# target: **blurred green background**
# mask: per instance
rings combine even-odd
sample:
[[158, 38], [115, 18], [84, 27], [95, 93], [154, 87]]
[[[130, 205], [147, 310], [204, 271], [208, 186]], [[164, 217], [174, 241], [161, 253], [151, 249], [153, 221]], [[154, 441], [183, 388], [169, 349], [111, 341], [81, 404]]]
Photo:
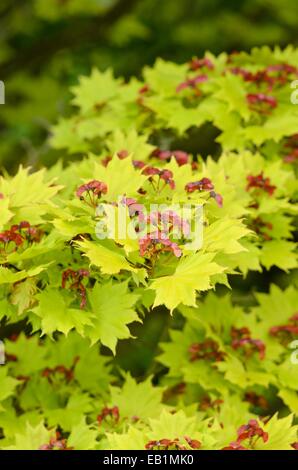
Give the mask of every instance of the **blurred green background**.
[[111, 66], [118, 76], [138, 75], [145, 64], [152, 65], [158, 56], [177, 62], [185, 62], [195, 55], [200, 56], [207, 50], [217, 54], [222, 51], [249, 50], [252, 46], [297, 44], [298, 0], [179, 0], [0, 0], [0, 79], [6, 83], [6, 106], [0, 106], [0, 165], [13, 172], [20, 162], [33, 165], [50, 164], [52, 159], [46, 139], [51, 125], [59, 115], [67, 113], [69, 86], [76, 83], [78, 74], [88, 74], [92, 65], [103, 70]]

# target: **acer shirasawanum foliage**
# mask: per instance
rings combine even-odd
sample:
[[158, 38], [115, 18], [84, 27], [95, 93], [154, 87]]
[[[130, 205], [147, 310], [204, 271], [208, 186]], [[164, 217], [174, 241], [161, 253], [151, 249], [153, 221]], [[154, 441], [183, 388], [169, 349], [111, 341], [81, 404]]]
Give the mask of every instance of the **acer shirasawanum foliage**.
[[[297, 433], [294, 416], [298, 409], [296, 364], [292, 357], [291, 343], [298, 337], [297, 292], [293, 286], [283, 290], [272, 284], [268, 294], [250, 292], [246, 279], [254, 271], [264, 275], [272, 267], [285, 272], [285, 280], [297, 266], [294, 235], [296, 183], [295, 164], [297, 153], [297, 112], [290, 100], [290, 83], [296, 76], [297, 50], [271, 51], [265, 48], [248, 54], [193, 59], [190, 64], [178, 65], [158, 61], [155, 67], [144, 71], [145, 82], [134, 80], [127, 84], [113, 78], [112, 73], [93, 71], [91, 77], [82, 78], [74, 91], [78, 113], [53, 128], [52, 145], [84, 154], [80, 160], [64, 165], [60, 162], [48, 170], [35, 171], [20, 167], [15, 176], [3, 175], [0, 180], [0, 299], [2, 324], [12, 328], [20, 321], [26, 330], [5, 340], [7, 364], [1, 367], [0, 414], [1, 448], [15, 449], [289, 449], [297, 447]], [[103, 204], [107, 212], [125, 207], [126, 219], [144, 221], [144, 210], [155, 204], [165, 204], [170, 212], [172, 229], [181, 217], [172, 209], [176, 203], [203, 205], [203, 244], [189, 248], [184, 239], [162, 238], [160, 226], [162, 215], [149, 212], [149, 220], [156, 220], [156, 235], [153, 241], [147, 236], [132, 239], [127, 232], [104, 239], [98, 237], [98, 204]], [[132, 337], [130, 329], [137, 323], [154, 321], [155, 312], [161, 311], [169, 319], [170, 331], [166, 331], [148, 377], [139, 381], [115, 368], [119, 341]], [[174, 135], [198, 126], [210, 120], [220, 131], [221, 155], [214, 159], [191, 155], [164, 140], [156, 146], [154, 136], [171, 129]], [[238, 290], [222, 297], [220, 287], [226, 291], [235, 278], [242, 278], [252, 302], [246, 308], [236, 300]]]

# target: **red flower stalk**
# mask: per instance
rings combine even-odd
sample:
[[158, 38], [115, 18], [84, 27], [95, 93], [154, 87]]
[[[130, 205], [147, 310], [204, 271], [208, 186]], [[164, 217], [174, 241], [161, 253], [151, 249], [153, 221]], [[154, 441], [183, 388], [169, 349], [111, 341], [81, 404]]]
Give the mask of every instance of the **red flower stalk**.
[[203, 74], [197, 76], [193, 78], [188, 78], [183, 82], [178, 85], [176, 89], [176, 93], [178, 93], [185, 89], [189, 88], [196, 89], [198, 84], [200, 84], [206, 82], [208, 79], [207, 75]]
[[157, 148], [152, 152], [151, 156], [159, 159], [163, 161], [168, 161], [171, 159], [172, 155], [176, 160], [179, 166], [181, 166], [188, 163], [189, 157], [189, 156], [186, 152], [179, 150], [172, 150], [174, 151], [168, 150], [162, 150]]
[[184, 437], [184, 438], [190, 447], [195, 450], [196, 448], [196, 450], [200, 448], [201, 446], [201, 442], [197, 440], [193, 439], [189, 438], [191, 437], [185, 436]]
[[296, 313], [289, 319], [289, 323], [285, 325], [271, 327], [269, 331], [270, 335], [286, 340], [289, 340], [294, 336], [298, 335], [298, 313]]
[[191, 362], [202, 359], [217, 362], [224, 361], [225, 353], [219, 350], [219, 346], [218, 343], [211, 339], [207, 339], [200, 343], [194, 343], [189, 347], [190, 359]]
[[49, 443], [48, 444], [44, 444], [38, 448], [40, 449], [38, 450], [71, 450], [74, 448], [70, 447], [67, 447], [67, 440], [65, 439], [61, 439], [61, 436], [59, 432], [56, 432], [56, 437], [51, 438]]
[[112, 156], [110, 155], [108, 155], [102, 159], [101, 162], [104, 167], [107, 167], [111, 160], [112, 160]]
[[75, 356], [72, 366], [68, 368], [62, 365], [57, 365], [56, 367], [52, 368], [45, 368], [42, 372], [42, 377], [46, 377], [51, 384], [52, 382], [52, 376], [56, 374], [58, 374], [63, 375], [66, 381], [69, 382], [73, 380], [74, 376], [74, 368], [77, 363], [79, 360], [79, 356]]
[[221, 208], [223, 207], [223, 196], [222, 198], [221, 194], [214, 192], [216, 191], [211, 191], [210, 193], [210, 197], [214, 198], [218, 206]]
[[[164, 235], [166, 233], [172, 232], [176, 227], [184, 237], [188, 236], [190, 232], [190, 226], [188, 222], [184, 220], [175, 212], [171, 210], [167, 210], [163, 212], [154, 211], [149, 214], [146, 219], [147, 223], [152, 225], [160, 230], [160, 234]], [[165, 238], [165, 236], [162, 237]]]
[[201, 180], [193, 182], [187, 183], [185, 187], [186, 192], [191, 193], [195, 192], [196, 191], [210, 191], [210, 197], [214, 199], [219, 207], [223, 207], [223, 198], [220, 194], [215, 192], [214, 190], [214, 186], [210, 179], [205, 177], [201, 179]]
[[149, 85], [145, 84], [144, 86], [139, 89], [138, 93], [141, 94], [141, 95], [146, 93], [150, 90]]
[[143, 221], [144, 217], [143, 215], [144, 207], [143, 205], [138, 203], [136, 199], [123, 197], [121, 201], [122, 204], [126, 205], [129, 211], [129, 215], [132, 216], [137, 214], [138, 215], [142, 215], [141, 218]]
[[273, 225], [272, 224], [268, 222], [264, 222], [261, 218], [262, 217], [258, 217], [254, 219], [253, 219], [250, 225], [251, 229], [253, 230], [265, 240], [267, 241], [272, 239], [265, 231], [264, 233], [264, 229], [272, 230], [273, 229]]
[[231, 331], [232, 342], [231, 344], [232, 348], [236, 350], [239, 349], [243, 349], [247, 357], [250, 357], [254, 351], [258, 351], [260, 360], [263, 360], [265, 357], [265, 351], [266, 347], [264, 343], [260, 340], [251, 338], [251, 334], [249, 329], [245, 327], [238, 329], [232, 326]]
[[247, 439], [251, 440], [252, 438], [256, 436], [262, 438], [263, 442], [265, 443], [267, 442], [269, 437], [267, 432], [263, 430], [255, 419], [250, 419], [247, 425], [243, 425], [238, 429], [237, 434], [238, 435], [237, 439], [237, 443], [241, 443], [243, 441]]
[[256, 394], [256, 393], [252, 391], [247, 391], [244, 396], [244, 400], [252, 404], [253, 406], [258, 407], [265, 409], [267, 409], [269, 408], [269, 404], [267, 400], [264, 396]]
[[263, 172], [259, 173], [261, 174], [255, 176], [251, 175], [248, 175], [247, 178], [248, 183], [246, 187], [246, 191], [256, 188], [256, 189], [260, 189], [266, 192], [267, 192], [271, 197], [274, 192], [276, 188], [276, 186], [270, 184], [270, 179], [269, 177], [265, 177], [263, 176]]
[[229, 70], [231, 72], [236, 75], [239, 75], [243, 77], [244, 81], [248, 82], [253, 83], [257, 86], [266, 85], [268, 90], [272, 90], [274, 86], [284, 85], [289, 79], [289, 75], [297, 74], [298, 69], [290, 65], [286, 64], [278, 64], [269, 66], [262, 70], [260, 70], [254, 73], [248, 71], [240, 67], [235, 67]]
[[291, 135], [284, 144], [284, 147], [297, 148], [298, 148], [298, 133]]
[[248, 450], [250, 449], [246, 448], [240, 444], [236, 442], [232, 442], [229, 444], [230, 445], [225, 447], [221, 450]]
[[298, 147], [297, 149], [293, 149], [290, 154], [285, 155], [283, 159], [284, 162], [287, 163], [296, 163], [298, 159]]
[[[163, 180], [165, 184], [169, 185], [171, 189], [175, 189], [175, 183], [173, 179], [173, 175], [172, 171], [165, 169], [161, 169], [161, 170], [155, 167], [150, 166], [146, 166], [143, 170], [142, 173], [145, 175], [150, 176], [149, 181], [153, 181], [152, 177], [154, 176], [158, 176], [159, 180]], [[159, 182], [157, 187], [158, 188], [159, 186]]]
[[6, 362], [16, 362], [18, 361], [18, 357], [16, 355], [12, 354], [5, 353], [7, 354], [5, 356]]
[[[267, 432], [263, 430], [255, 419], [251, 419], [247, 424], [240, 427], [237, 432], [237, 440], [232, 442], [226, 447], [221, 450], [246, 450], [253, 449], [257, 440], [261, 438], [265, 444], [269, 437]], [[245, 447], [242, 445], [243, 441], [248, 441], [247, 446], [249, 447]]]
[[[164, 439], [157, 440], [153, 440], [147, 443], [145, 447], [148, 450], [187, 450], [187, 448], [185, 444], [181, 443], [181, 442], [178, 438], [172, 439], [162, 438]], [[197, 440], [192, 439], [188, 436], [184, 436], [184, 438], [189, 447], [190, 447], [195, 450], [195, 449], [199, 449], [201, 447], [201, 443]]]
[[120, 418], [119, 409], [117, 406], [111, 407], [113, 408], [104, 407], [101, 412], [97, 417], [97, 419], [99, 426], [101, 425], [103, 421], [107, 419], [107, 417], [111, 417], [113, 421], [117, 424], [118, 423]]
[[150, 233], [139, 239], [140, 255], [143, 256], [149, 256], [149, 257], [157, 255], [163, 252], [171, 252], [177, 257], [179, 257], [183, 254], [177, 243], [171, 241], [170, 239], [166, 238], [166, 234], [158, 230], [155, 232]]
[[133, 162], [132, 162], [134, 167], [138, 169], [143, 169], [146, 165], [143, 161], [137, 160], [133, 160]]
[[276, 108], [277, 104], [277, 99], [272, 96], [266, 95], [262, 93], [251, 93], [246, 95], [246, 97], [249, 107], [254, 111], [264, 114], [269, 114], [270, 110]]
[[87, 300], [87, 296], [86, 289], [82, 282], [84, 278], [90, 277], [90, 272], [85, 269], [80, 269], [76, 271], [69, 268], [62, 273], [62, 282], [61, 286], [64, 290], [66, 287], [67, 281], [71, 281], [70, 286], [69, 284], [69, 289], [78, 291], [81, 298], [80, 308], [83, 309], [86, 305]]
[[225, 402], [221, 399], [216, 399], [212, 401], [210, 397], [208, 395], [204, 397], [203, 397], [201, 401], [200, 402], [199, 409], [203, 411], [205, 411], [211, 408], [214, 409], [219, 409], [221, 404], [222, 404]]
[[294, 66], [284, 63], [283, 64], [279, 64], [273, 65], [267, 67], [267, 71], [272, 72], [272, 71], [277, 72], [282, 72], [288, 74], [297, 74], [298, 72], [298, 68]]
[[207, 190], [205, 191], [213, 190], [214, 188], [214, 186], [210, 179], [205, 177], [201, 179], [201, 180], [193, 182], [187, 183], [185, 187], [186, 192], [191, 193], [192, 193], [196, 191], [200, 191]]
[[92, 206], [96, 206], [97, 200], [102, 194], [106, 194], [108, 190], [107, 185], [103, 182], [97, 180], [93, 180], [78, 187], [78, 188], [76, 192], [77, 197], [86, 202], [84, 195], [86, 192], [89, 197], [89, 202]]
[[189, 68], [194, 71], [205, 67], [209, 69], [210, 70], [214, 69], [214, 66], [211, 60], [207, 58], [202, 58], [200, 59], [196, 57], [194, 57], [189, 63]]
[[252, 81], [253, 77], [254, 76], [252, 72], [246, 70], [246, 69], [239, 67], [234, 67], [228, 70], [235, 75], [240, 75], [246, 81]]
[[0, 233], [0, 241], [5, 245], [11, 243], [15, 243], [15, 250], [25, 242], [32, 243], [36, 242], [36, 243], [40, 242], [42, 236], [44, 232], [36, 227], [32, 227], [29, 222], [25, 221], [21, 221], [19, 225], [12, 225], [10, 229]]
[[129, 154], [129, 152], [128, 151], [124, 149], [125, 150], [121, 150], [117, 152], [117, 154], [118, 158], [122, 160], [123, 159], [127, 158]]
[[290, 137], [287, 140], [283, 146], [287, 153], [283, 158], [284, 163], [293, 163], [297, 162], [298, 158], [298, 134], [295, 134]]

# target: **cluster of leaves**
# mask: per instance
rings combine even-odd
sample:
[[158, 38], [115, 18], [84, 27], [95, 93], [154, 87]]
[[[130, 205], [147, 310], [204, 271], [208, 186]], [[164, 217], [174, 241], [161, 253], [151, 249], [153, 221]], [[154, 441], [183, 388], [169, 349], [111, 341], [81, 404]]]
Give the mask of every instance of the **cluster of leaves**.
[[[297, 136], [297, 121], [298, 111], [291, 101], [291, 95], [296, 91], [290, 86], [298, 77], [297, 59], [298, 55], [297, 49], [288, 46], [284, 51], [276, 47], [273, 52], [267, 47], [252, 50], [250, 55], [245, 53], [221, 54], [217, 57], [208, 52], [203, 59], [194, 58], [188, 63], [180, 65], [158, 59], [152, 68], [146, 67], [143, 71], [143, 82], [132, 79], [128, 82], [114, 78], [110, 69], [103, 73], [94, 68], [89, 77], [80, 77], [79, 85], [72, 88], [74, 96], [72, 103], [77, 107], [76, 113], [68, 119], [61, 119], [60, 123], [53, 129], [52, 145], [57, 148], [66, 148], [71, 153], [90, 151], [111, 151], [117, 141], [117, 152], [121, 141], [122, 149], [131, 152], [136, 150], [136, 144], [131, 133], [136, 129], [144, 137], [144, 144], [137, 146], [145, 158], [149, 151], [145, 144], [165, 145], [165, 136], [158, 136], [162, 130], [168, 130], [167, 145], [172, 144], [175, 137], [185, 135], [190, 129], [199, 128], [207, 123], [212, 123], [219, 134], [216, 139], [224, 151], [261, 149], [263, 155], [270, 159], [283, 158], [288, 163], [296, 160]], [[105, 137], [113, 134], [115, 127], [117, 130], [110, 145]]]
[[[276, 266], [284, 270], [294, 269], [298, 265], [294, 252], [295, 244], [291, 239], [291, 224], [295, 207], [286, 196], [295, 190], [293, 171], [281, 169], [281, 162], [267, 162], [262, 156], [245, 153], [241, 155], [225, 154], [216, 162], [209, 160], [194, 170], [190, 164], [179, 166], [174, 160], [160, 168], [148, 166], [137, 168], [130, 156], [120, 159], [116, 154], [105, 166], [100, 158], [92, 156], [63, 170], [60, 165], [51, 169], [48, 175], [41, 171], [32, 174], [21, 168], [16, 176], [0, 180], [1, 203], [3, 216], [0, 237], [0, 253], [1, 259], [0, 278], [2, 303], [1, 316], [12, 322], [28, 317], [35, 330], [51, 336], [56, 330], [66, 334], [73, 328], [93, 342], [100, 341], [115, 352], [117, 340], [130, 336], [127, 324], [140, 319], [138, 314], [144, 304], [146, 308], [165, 305], [171, 312], [181, 304], [196, 307], [196, 294], [212, 288], [218, 283], [229, 285], [227, 275]], [[187, 244], [183, 238], [176, 241], [164, 237], [157, 218], [170, 214], [172, 228], [180, 218], [174, 207], [177, 202], [203, 205], [203, 240], [192, 239]], [[149, 213], [149, 218], [155, 228], [154, 232], [138, 232], [134, 227], [134, 238], [128, 231], [136, 213], [139, 224], [143, 211], [155, 203], [166, 203], [166, 214]], [[252, 176], [258, 174], [269, 174], [273, 194], [251, 183]], [[127, 222], [126, 232], [121, 234], [113, 228], [111, 214], [118, 214], [121, 209]], [[212, 195], [214, 186], [221, 196], [220, 204]], [[98, 211], [99, 201], [103, 209], [104, 217]], [[169, 176], [173, 184], [167, 184]], [[107, 232], [107, 238], [100, 237]]]
[[[236, 275], [243, 278], [254, 271], [267, 274], [272, 267], [286, 273], [297, 268], [294, 235], [297, 187], [294, 164], [297, 152], [297, 112], [289, 97], [289, 84], [297, 75], [297, 51], [289, 48], [283, 51], [264, 48], [248, 54], [212, 56], [192, 60], [188, 65], [176, 65], [158, 60], [154, 68], [145, 68], [143, 82], [133, 79], [127, 84], [107, 72], [94, 71], [73, 90], [79, 112], [53, 127], [52, 146], [89, 155], [66, 166], [60, 161], [48, 170], [33, 171], [20, 167], [15, 176], [4, 175], [0, 179], [0, 319], [3, 326], [11, 329], [20, 322], [27, 333], [5, 341], [8, 362], [0, 371], [3, 376], [3, 410], [0, 414], [3, 448], [78, 449], [82, 448], [143, 449], [290, 449], [298, 446], [293, 414], [298, 413], [295, 363], [290, 361], [291, 347], [298, 334], [297, 293], [294, 287], [282, 290], [272, 284], [269, 294], [257, 294], [251, 305], [235, 305], [230, 296], [216, 296], [206, 291], [232, 288]], [[158, 310], [169, 318], [169, 341], [161, 344], [162, 353], [140, 383], [118, 370], [116, 351], [119, 341], [131, 338], [138, 324], [153, 322]], [[205, 122], [211, 120], [220, 132], [218, 139], [224, 149], [218, 158], [203, 158], [172, 147], [173, 137]], [[198, 205], [202, 208], [198, 233], [193, 226]], [[155, 135], [163, 136], [162, 141], [155, 142]], [[187, 218], [182, 207], [188, 207]]]
[[[166, 449], [289, 450], [297, 447], [297, 427], [293, 423], [294, 416], [298, 411], [296, 366], [290, 363], [288, 343], [298, 333], [281, 331], [282, 324], [291, 324], [291, 317], [297, 305], [297, 294], [292, 287], [283, 292], [274, 286], [269, 294], [257, 294], [258, 304], [248, 312], [232, 304], [228, 295], [222, 298], [209, 294], [199, 309], [182, 308], [181, 313], [186, 320], [183, 330], [172, 330], [170, 342], [162, 344], [162, 354], [157, 358], [169, 371], [158, 386], [152, 384], [152, 376], [138, 382], [129, 375], [120, 371], [109, 358], [100, 354], [97, 345], [90, 347], [87, 340], [72, 331], [67, 338], [59, 336], [54, 344], [49, 338], [41, 339], [36, 336], [15, 335], [6, 341], [7, 366], [1, 369], [0, 424], [2, 431], [1, 449], [77, 450], [82, 449]], [[234, 333], [250, 339], [237, 346]], [[279, 328], [280, 335], [275, 333], [274, 328]], [[282, 416], [276, 415], [282, 409]]]

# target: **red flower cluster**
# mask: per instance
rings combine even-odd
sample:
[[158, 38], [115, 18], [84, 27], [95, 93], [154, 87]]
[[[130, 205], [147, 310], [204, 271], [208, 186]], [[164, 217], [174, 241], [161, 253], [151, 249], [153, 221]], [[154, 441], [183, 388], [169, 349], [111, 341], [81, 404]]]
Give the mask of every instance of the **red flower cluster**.
[[226, 354], [219, 350], [219, 346], [217, 342], [211, 339], [207, 339], [200, 343], [194, 343], [189, 347], [190, 359], [191, 362], [202, 359], [217, 362], [223, 361]]
[[205, 177], [201, 179], [201, 180], [193, 182], [187, 183], [185, 187], [186, 192], [191, 193], [192, 193], [196, 191], [200, 191], [207, 190], [205, 191], [213, 190], [214, 188], [214, 186], [210, 179]]
[[232, 341], [231, 345], [233, 349], [237, 350], [238, 349], [243, 349], [247, 357], [251, 356], [253, 352], [258, 351], [260, 360], [263, 360], [265, 357], [265, 349], [266, 349], [265, 345], [261, 340], [253, 339], [251, 338], [251, 334], [249, 328], [245, 327], [238, 329], [232, 326], [231, 331], [231, 335]]
[[140, 255], [150, 257], [155, 256], [163, 252], [171, 252], [177, 257], [179, 257], [183, 254], [177, 243], [173, 242], [168, 238], [166, 236], [162, 231], [158, 230], [147, 234], [139, 239]]
[[269, 177], [265, 177], [263, 176], [263, 172], [259, 173], [261, 174], [254, 176], [252, 175], [248, 175], [247, 178], [248, 183], [246, 187], [246, 191], [248, 191], [253, 188], [260, 189], [266, 192], [271, 196], [274, 192], [276, 188], [276, 186], [270, 184], [270, 179]]
[[197, 89], [197, 85], [205, 82], [208, 80], [208, 76], [204, 74], [200, 74], [192, 78], [188, 78], [183, 82], [178, 85], [176, 89], [176, 93], [178, 93], [185, 89], [189, 88], [194, 89], [200, 94], [199, 90]]
[[144, 106], [144, 95], [146, 95], [150, 90], [150, 89], [149, 85], [145, 84], [145, 85], [141, 87], [138, 91], [138, 96], [136, 100], [137, 104], [138, 104], [143, 107], [147, 109], [149, 109]]
[[16, 362], [18, 361], [18, 357], [16, 355], [12, 354], [10, 354], [6, 353], [5, 358], [6, 362]]
[[[164, 438], [164, 439], [157, 440], [153, 440], [147, 443], [145, 447], [148, 450], [186, 450], [188, 449], [186, 445], [182, 443], [181, 442], [178, 438], [172, 439], [168, 439]], [[184, 438], [189, 447], [190, 447], [195, 450], [195, 449], [199, 449], [201, 447], [201, 443], [197, 440], [192, 439], [187, 436], [184, 436]]]
[[221, 404], [222, 404], [225, 402], [221, 399], [220, 399], [210, 400], [212, 399], [208, 396], [204, 396], [201, 400], [200, 402], [199, 409], [203, 411], [205, 411], [211, 408], [212, 409], [219, 409]]
[[[240, 427], [237, 432], [237, 440], [231, 443], [226, 447], [222, 450], [244, 450], [253, 449], [256, 442], [259, 438], [262, 438], [263, 442], [266, 443], [269, 437], [267, 432], [263, 430], [255, 419], [251, 419], [247, 424]], [[242, 446], [243, 441], [247, 441], [245, 440], [249, 440], [248, 444], [249, 448]]]
[[214, 66], [211, 60], [207, 58], [202, 58], [200, 59], [196, 57], [195, 57], [189, 62], [189, 66], [190, 70], [194, 70], [194, 71], [205, 67], [209, 69], [210, 70], [214, 69]]
[[254, 81], [253, 79], [254, 75], [253, 73], [241, 67], [234, 67], [228, 70], [228, 71], [235, 75], [240, 75], [246, 81]]
[[138, 93], [142, 95], [143, 94], [147, 93], [150, 89], [148, 85], [146, 84], [138, 90]]
[[272, 239], [265, 231], [264, 233], [264, 229], [272, 230], [273, 229], [273, 225], [272, 224], [268, 222], [264, 222], [261, 218], [262, 217], [258, 217], [254, 219], [253, 219], [250, 225], [251, 229], [255, 231], [254, 232], [261, 236], [264, 240], [268, 241]]
[[63, 375], [66, 381], [69, 382], [74, 379], [74, 368], [77, 363], [79, 360], [79, 356], [77, 356], [76, 358], [75, 356], [72, 366], [68, 368], [62, 365], [57, 365], [56, 367], [52, 368], [45, 368], [42, 372], [42, 376], [47, 378], [50, 383], [52, 383], [52, 379], [53, 375], [58, 374], [59, 374]]
[[246, 97], [247, 101], [250, 108], [252, 110], [262, 114], [269, 114], [271, 110], [275, 108], [277, 105], [277, 99], [272, 96], [267, 95], [263, 93], [250, 93], [246, 95]]
[[[149, 176], [150, 176], [149, 181], [153, 183], [153, 176], [158, 176], [160, 181], [161, 180], [165, 182], [164, 183], [169, 185], [171, 189], [175, 189], [175, 183], [173, 179], [173, 175], [172, 171], [165, 169], [159, 169], [155, 167], [149, 166], [144, 166], [143, 168], [142, 174]], [[136, 166], [135, 161], [134, 162], [134, 166], [137, 167], [141, 168], [139, 161]], [[158, 183], [157, 188], [159, 188], [159, 180]]]
[[82, 200], [85, 200], [85, 202], [87, 202], [84, 195], [85, 195], [86, 192], [89, 198], [89, 199], [88, 203], [92, 205], [91, 206], [95, 207], [97, 203], [97, 199], [103, 194], [106, 194], [108, 190], [107, 185], [103, 182], [97, 180], [93, 180], [78, 187], [76, 191], [76, 195]]
[[185, 152], [180, 150], [172, 150], [174, 151], [168, 150], [162, 150], [158, 148], [152, 152], [151, 156], [163, 161], [168, 161], [171, 159], [172, 155], [176, 160], [179, 166], [181, 166], [188, 163], [189, 159], [189, 155]]
[[136, 199], [123, 197], [121, 201], [121, 203], [127, 206], [129, 213], [130, 216], [139, 215], [139, 220], [144, 220], [144, 216], [143, 213], [144, 207], [143, 205], [138, 203]]
[[146, 165], [143, 161], [139, 160], [133, 160], [132, 163], [134, 167], [134, 168], [139, 169], [143, 169]]
[[247, 391], [244, 396], [244, 400], [252, 404], [253, 406], [258, 407], [265, 409], [267, 409], [269, 408], [269, 404], [267, 400], [264, 396], [256, 394], [256, 393], [252, 391]]
[[289, 323], [285, 325], [271, 327], [270, 330], [270, 335], [277, 337], [278, 337], [286, 343], [290, 340], [291, 340], [292, 336], [298, 336], [298, 313], [296, 313], [289, 319]]
[[139, 220], [143, 225], [143, 229], [148, 224], [147, 233], [139, 239], [140, 254], [143, 256], [154, 257], [162, 252], [172, 252], [177, 257], [181, 256], [182, 252], [177, 243], [173, 242], [169, 237], [172, 235], [176, 235], [180, 239], [188, 236], [190, 232], [190, 226], [188, 221], [182, 219], [177, 213], [172, 210], [167, 210], [163, 212], [153, 211], [147, 217], [141, 212], [139, 212]]
[[297, 162], [298, 158], [298, 134], [294, 134], [289, 138], [288, 139], [284, 145], [284, 149], [286, 150], [286, 154], [283, 159], [285, 163], [290, 163]]
[[117, 152], [117, 154], [118, 158], [122, 160], [123, 159], [127, 158], [129, 154], [130, 153], [126, 150], [124, 149]]
[[67, 281], [71, 280], [70, 281], [69, 289], [78, 291], [79, 295], [81, 296], [81, 300], [80, 307], [82, 310], [86, 305], [87, 298], [86, 295], [86, 289], [82, 282], [84, 277], [85, 278], [89, 277], [90, 273], [88, 270], [84, 269], [80, 269], [76, 271], [69, 268], [62, 273], [62, 283], [61, 288], [66, 289]]
[[47, 444], [45, 444], [39, 447], [39, 450], [73, 450], [73, 448], [69, 447], [67, 447], [67, 440], [65, 439], [61, 439], [61, 435], [57, 430], [56, 435], [56, 437], [55, 438], [51, 438], [49, 443]]
[[241, 75], [246, 82], [253, 83], [258, 86], [265, 85], [267, 86], [268, 90], [272, 90], [273, 87], [283, 85], [288, 82], [290, 75], [297, 75], [298, 69], [295, 67], [288, 64], [277, 64], [269, 66], [262, 70], [260, 70], [255, 73], [249, 71], [240, 67], [235, 67], [229, 70], [236, 75]]
[[104, 407], [101, 412], [97, 417], [97, 419], [99, 426], [101, 425], [104, 420], [106, 420], [107, 417], [111, 417], [114, 421], [116, 423], [118, 423], [120, 418], [119, 409], [117, 406], [111, 407], [113, 408]]
[[12, 225], [10, 229], [0, 233], [0, 242], [7, 246], [10, 243], [14, 243], [16, 249], [24, 243], [25, 241], [29, 243], [40, 242], [43, 232], [42, 230], [36, 228], [31, 226], [29, 222], [23, 220], [20, 224], [16, 225]]
[[202, 178], [202, 179], [198, 181], [192, 182], [186, 184], [185, 189], [187, 193], [192, 193], [196, 191], [210, 191], [210, 197], [214, 198], [220, 208], [221, 207], [223, 206], [223, 200], [222, 196], [214, 191], [214, 186], [210, 179], [205, 177]]
[[190, 227], [189, 223], [181, 218], [175, 211], [171, 210], [167, 210], [163, 212], [154, 211], [149, 214], [146, 219], [146, 222], [161, 230], [163, 234], [166, 230], [169, 234], [173, 232], [176, 227], [184, 237], [189, 235], [190, 231]]

